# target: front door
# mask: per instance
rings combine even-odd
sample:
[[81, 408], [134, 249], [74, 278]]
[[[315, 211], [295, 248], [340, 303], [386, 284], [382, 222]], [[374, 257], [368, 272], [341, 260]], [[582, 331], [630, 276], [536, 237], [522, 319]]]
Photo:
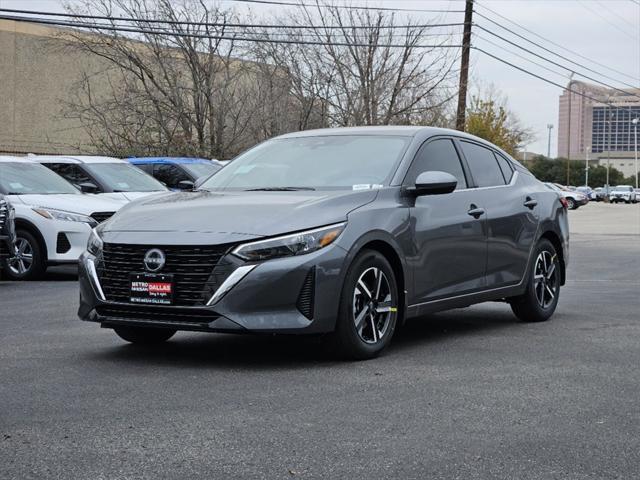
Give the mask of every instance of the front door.
[[453, 141], [447, 138], [439, 138], [426, 142], [418, 152], [403, 183], [408, 186], [415, 185], [415, 178], [424, 171], [444, 171], [453, 175], [458, 179], [457, 190], [449, 194], [420, 196], [415, 199], [415, 204], [410, 206], [410, 217], [414, 238], [414, 253], [407, 259], [414, 276], [414, 290], [408, 294], [410, 303], [416, 304], [467, 293], [482, 289], [485, 284], [485, 271], [487, 256], [487, 239], [486, 216], [476, 190], [468, 188], [467, 178]]

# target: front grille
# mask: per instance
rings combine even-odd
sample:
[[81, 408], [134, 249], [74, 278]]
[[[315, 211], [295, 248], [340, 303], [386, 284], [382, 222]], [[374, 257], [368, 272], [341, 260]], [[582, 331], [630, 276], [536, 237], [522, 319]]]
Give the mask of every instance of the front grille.
[[304, 281], [297, 300], [297, 308], [305, 317], [311, 320], [313, 318], [314, 308], [315, 273], [315, 267], [312, 267], [309, 271]]
[[113, 216], [115, 212], [95, 212], [90, 215], [91, 219], [92, 217], [96, 222], [101, 223], [107, 220], [112, 216]]
[[65, 233], [62, 232], [58, 233], [57, 238], [56, 253], [61, 254], [67, 253], [71, 248], [70, 242], [69, 242], [68, 238]]
[[159, 248], [164, 252], [166, 259], [165, 265], [158, 273], [173, 274], [174, 286], [173, 304], [180, 306], [196, 306], [205, 304], [218, 287], [234, 269], [221, 259], [233, 245], [199, 246], [175, 246], [133, 245], [104, 243], [102, 255], [97, 264], [97, 273], [107, 301], [130, 303], [130, 273], [142, 273], [146, 271], [143, 261], [145, 253], [152, 248]]
[[104, 305], [96, 307], [97, 314], [104, 319], [108, 320], [157, 323], [166, 323], [200, 325], [204, 325], [216, 320], [218, 317], [206, 311], [170, 308], [154, 306], [152, 307], [137, 307], [133, 305]]

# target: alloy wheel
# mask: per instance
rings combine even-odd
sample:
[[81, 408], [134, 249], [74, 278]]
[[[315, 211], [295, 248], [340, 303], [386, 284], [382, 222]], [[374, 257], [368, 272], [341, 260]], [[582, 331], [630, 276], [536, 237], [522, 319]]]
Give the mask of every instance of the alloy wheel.
[[15, 255], [9, 259], [9, 268], [14, 275], [24, 275], [30, 270], [33, 264], [33, 247], [27, 239], [18, 237], [15, 244]]
[[540, 252], [536, 260], [534, 278], [534, 286], [536, 298], [540, 306], [545, 309], [552, 305], [557, 295], [558, 285], [558, 270], [556, 267], [556, 255], [546, 250]]
[[360, 276], [356, 284], [353, 296], [353, 319], [358, 336], [366, 343], [375, 344], [381, 341], [388, 332], [392, 317], [397, 311], [396, 300], [393, 296], [388, 279], [383, 270], [374, 266], [365, 270]]

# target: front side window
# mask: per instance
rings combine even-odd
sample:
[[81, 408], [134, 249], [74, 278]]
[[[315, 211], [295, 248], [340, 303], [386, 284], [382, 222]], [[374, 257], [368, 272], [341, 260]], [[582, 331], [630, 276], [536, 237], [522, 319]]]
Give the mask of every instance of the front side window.
[[458, 181], [456, 189], [460, 189], [467, 188], [467, 183], [459, 156], [451, 139], [436, 139], [423, 145], [418, 152], [406, 176], [405, 185], [414, 185], [417, 178], [421, 173], [429, 171], [441, 171], [452, 174]]
[[114, 192], [139, 192], [162, 191], [166, 190], [162, 184], [152, 177], [139, 169], [128, 163], [117, 163], [88, 163], [83, 166], [91, 176], [96, 178], [102, 185]]
[[82, 170], [76, 164], [62, 163], [56, 163], [54, 164], [45, 164], [45, 166], [52, 170], [59, 175], [74, 185], [78, 186], [82, 183], [93, 182], [91, 178]]
[[412, 138], [401, 136], [342, 135], [330, 135], [273, 139], [262, 144], [239, 156], [205, 182], [200, 188], [208, 190], [223, 189], [256, 190], [283, 189], [363, 189], [388, 183]]
[[58, 175], [42, 165], [33, 163], [21, 162], [0, 162], [0, 193], [12, 195], [41, 194], [81, 194], [74, 186]]
[[477, 144], [465, 141], [461, 141], [462, 150], [469, 166], [472, 175], [478, 187], [485, 187], [505, 185], [505, 180], [504, 178], [493, 151]]

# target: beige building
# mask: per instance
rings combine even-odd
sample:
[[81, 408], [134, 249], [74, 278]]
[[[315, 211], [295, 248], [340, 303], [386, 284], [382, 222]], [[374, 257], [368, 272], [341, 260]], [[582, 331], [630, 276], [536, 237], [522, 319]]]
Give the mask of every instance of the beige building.
[[95, 152], [83, 127], [76, 121], [64, 118], [64, 105], [72, 98], [74, 86], [83, 70], [98, 71], [106, 65], [97, 57], [78, 54], [63, 50], [57, 36], [61, 33], [60, 29], [9, 20], [0, 20], [0, 152], [21, 154], [30, 153], [91, 153]]
[[633, 119], [640, 118], [640, 89], [619, 90], [606, 88], [579, 81], [571, 81], [567, 87], [575, 92], [564, 91], [559, 99], [558, 138], [558, 157], [584, 160], [588, 149], [593, 159], [607, 157], [606, 152], [611, 152], [610, 156], [626, 157], [625, 152], [635, 152], [635, 140]]

